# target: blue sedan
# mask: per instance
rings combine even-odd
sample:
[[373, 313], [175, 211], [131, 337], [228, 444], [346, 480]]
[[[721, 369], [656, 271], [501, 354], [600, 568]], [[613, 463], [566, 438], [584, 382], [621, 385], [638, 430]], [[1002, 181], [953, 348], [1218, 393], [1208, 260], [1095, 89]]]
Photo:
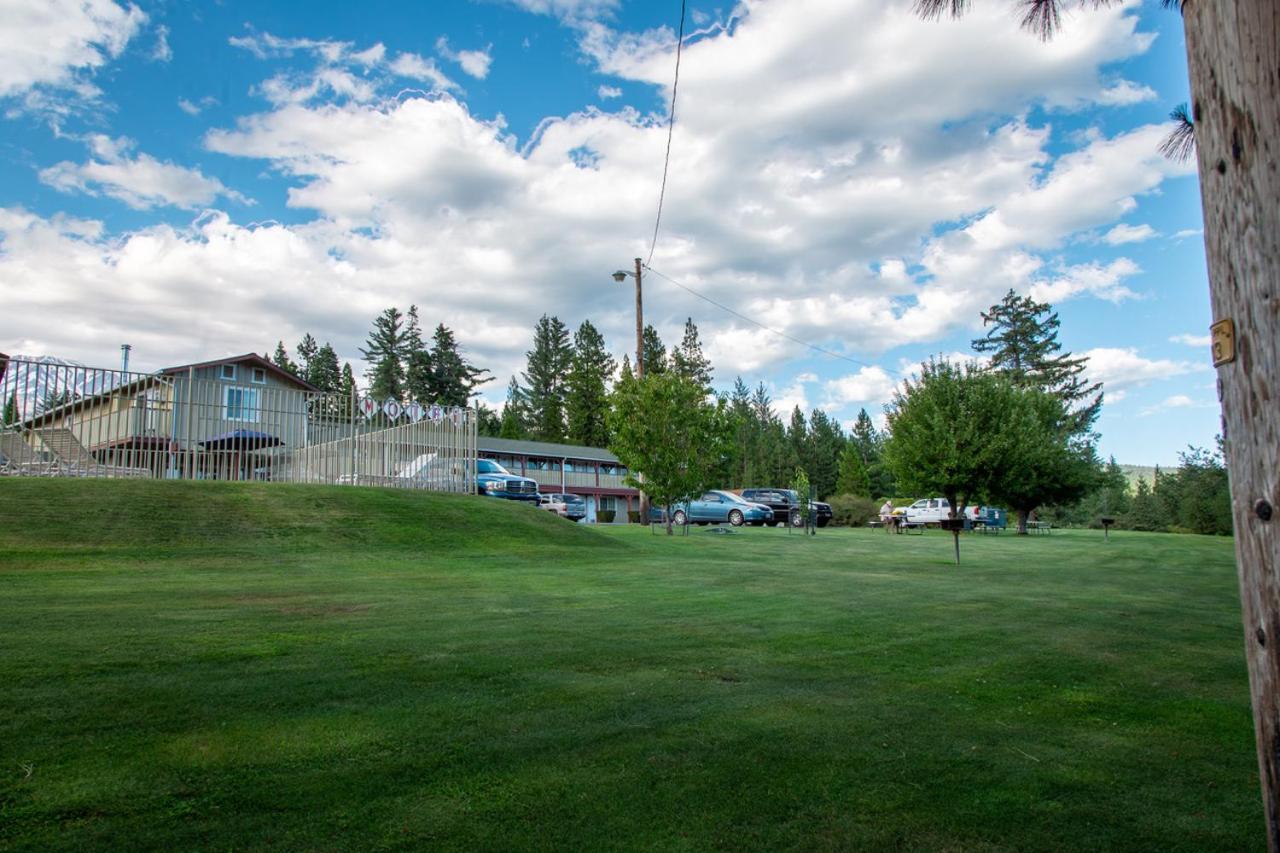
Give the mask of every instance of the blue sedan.
[[699, 498], [676, 507], [672, 516], [673, 524], [683, 525], [689, 522], [696, 523], [728, 523], [736, 527], [748, 524], [759, 526], [772, 519], [772, 510], [766, 506], [750, 502], [731, 492], [717, 490], [706, 492]]

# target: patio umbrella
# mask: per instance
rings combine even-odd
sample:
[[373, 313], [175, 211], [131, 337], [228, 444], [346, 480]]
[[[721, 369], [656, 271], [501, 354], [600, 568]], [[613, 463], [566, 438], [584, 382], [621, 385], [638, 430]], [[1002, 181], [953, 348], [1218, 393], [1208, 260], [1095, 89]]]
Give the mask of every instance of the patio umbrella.
[[234, 473], [237, 480], [241, 478], [241, 462], [243, 453], [283, 445], [283, 441], [276, 436], [253, 430], [239, 429], [217, 435], [199, 442], [206, 450], [226, 452], [234, 451]]
[[207, 450], [253, 450], [284, 445], [283, 441], [276, 436], [253, 430], [239, 429], [220, 434], [204, 440], [199, 443]]

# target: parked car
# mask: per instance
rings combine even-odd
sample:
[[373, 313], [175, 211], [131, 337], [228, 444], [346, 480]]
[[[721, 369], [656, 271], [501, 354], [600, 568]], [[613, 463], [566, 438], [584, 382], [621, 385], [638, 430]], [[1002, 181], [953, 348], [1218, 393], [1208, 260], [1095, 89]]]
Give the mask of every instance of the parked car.
[[539, 507], [555, 513], [562, 517], [567, 517], [567, 505], [555, 495], [547, 494], [540, 494], [538, 503]]
[[672, 523], [683, 526], [686, 522], [701, 524], [710, 523], [718, 524], [726, 522], [736, 527], [748, 524], [755, 526], [762, 526], [772, 518], [772, 511], [765, 505], [751, 502], [732, 492], [715, 490], [704, 493], [700, 498], [674, 506], [672, 513]]
[[506, 499], [537, 503], [540, 498], [537, 481], [512, 474], [495, 461], [480, 458], [477, 462], [477, 489], [479, 494]]
[[[789, 524], [799, 527], [803, 522], [799, 512], [800, 500], [795, 490], [771, 488], [752, 488], [742, 490], [742, 497], [749, 501], [764, 504], [772, 510], [772, 522], [778, 525]], [[810, 501], [810, 511], [814, 518], [817, 527], [826, 527], [834, 517], [830, 503]]]
[[587, 508], [585, 499], [578, 495], [563, 493], [543, 494], [543, 499], [549, 499], [557, 506], [557, 510], [563, 517], [576, 522], [585, 518], [587, 514]]

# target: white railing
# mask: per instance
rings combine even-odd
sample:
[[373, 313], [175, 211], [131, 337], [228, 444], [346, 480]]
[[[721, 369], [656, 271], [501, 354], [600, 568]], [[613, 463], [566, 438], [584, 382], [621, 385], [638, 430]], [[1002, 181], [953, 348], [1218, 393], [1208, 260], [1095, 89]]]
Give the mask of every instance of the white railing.
[[474, 492], [477, 418], [471, 409], [377, 403], [357, 396], [306, 390], [277, 373], [246, 362], [224, 372], [217, 366], [147, 374], [12, 357], [0, 369], [0, 474], [29, 476], [136, 477], [194, 480], [258, 480], [301, 483], [359, 484]]

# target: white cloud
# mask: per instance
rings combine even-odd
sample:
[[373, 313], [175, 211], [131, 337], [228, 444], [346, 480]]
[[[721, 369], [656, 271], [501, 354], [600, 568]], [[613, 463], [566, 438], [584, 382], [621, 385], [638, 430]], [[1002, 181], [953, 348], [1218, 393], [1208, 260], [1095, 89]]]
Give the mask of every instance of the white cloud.
[[204, 96], [197, 103], [185, 98], [179, 98], [178, 105], [181, 110], [191, 116], [197, 116], [205, 109], [218, 103], [216, 99], [211, 96]]
[[167, 26], [162, 25], [157, 27], [156, 32], [156, 42], [151, 53], [151, 57], [152, 61], [169, 62], [173, 57], [173, 52], [168, 42], [168, 38], [169, 30]]
[[622, 96], [622, 90], [616, 87], [603, 84], [598, 87], [597, 94], [600, 100], [606, 100], [616, 98]]
[[429, 83], [434, 87], [440, 90], [458, 89], [458, 85], [437, 68], [433, 60], [425, 58], [415, 53], [401, 53], [389, 66], [390, 71], [399, 76]]
[[1090, 263], [1071, 266], [1051, 277], [1039, 280], [1030, 288], [1030, 295], [1034, 300], [1056, 304], [1084, 293], [1116, 303], [1137, 297], [1135, 293], [1123, 284], [1124, 280], [1140, 272], [1140, 268], [1129, 258], [1120, 258], [1108, 264]]
[[1101, 347], [1078, 353], [1088, 359], [1087, 373], [1092, 381], [1101, 381], [1108, 400], [1114, 402], [1119, 400], [1115, 393], [1146, 385], [1152, 382], [1165, 380], [1208, 369], [1205, 365], [1190, 362], [1165, 359], [1148, 359], [1138, 354], [1137, 348], [1117, 348]]
[[1098, 104], [1114, 106], [1125, 106], [1152, 100], [1157, 97], [1157, 93], [1148, 86], [1137, 84], [1127, 80], [1122, 80], [1102, 90], [1097, 97]]
[[80, 96], [91, 97], [99, 93], [89, 80], [93, 72], [120, 55], [129, 41], [146, 21], [147, 16], [134, 5], [122, 6], [110, 0], [9, 0], [0, 16], [0, 97], [20, 95], [37, 87], [67, 89]]
[[[1185, 167], [1167, 164], [1155, 149], [1166, 131], [1159, 125], [1067, 143], [1022, 118], [1036, 104], [1075, 109], [1103, 88], [1101, 70], [1147, 49], [1132, 8], [1118, 5], [1075, 18], [1069, 31], [1048, 46], [1028, 37], [1000, 4], [978, 4], [966, 19], [945, 25], [918, 20], [906, 1], [887, 6], [878, 0], [754, 0], [742, 6], [735, 27], [702, 33], [684, 48], [680, 107], [655, 268], [789, 335], [862, 360], [903, 343], [932, 342], [971, 323], [1010, 287], [1059, 286], [1074, 296], [1119, 298], [1130, 269], [1116, 263], [1059, 268], [1045, 257], [1077, 234], [1099, 234]], [[372, 317], [389, 304], [419, 304], [425, 319], [450, 323], [477, 360], [504, 378], [522, 362], [532, 323], [548, 309], [572, 324], [591, 316], [619, 355], [631, 348], [629, 296], [608, 279], [609, 272], [644, 254], [666, 139], [662, 113], [584, 111], [546, 120], [530, 139], [515, 139], [500, 120], [475, 117], [431, 58], [325, 39], [287, 39], [253, 31], [233, 42], [253, 55], [294, 61], [258, 87], [269, 104], [207, 134], [204, 144], [219, 154], [253, 160], [285, 181], [296, 224], [251, 226], [214, 213], [183, 229], [160, 227], [98, 237], [73, 236], [56, 219], [9, 211], [12, 230], [0, 234], [0, 279], [30, 291], [16, 311], [0, 317], [0, 335], [22, 333], [71, 354], [119, 337], [121, 328], [155, 328], [149, 349], [181, 361], [195, 347], [254, 350], [310, 330], [353, 357]], [[673, 331], [691, 314], [699, 326], [720, 382], [780, 370], [805, 349], [731, 318], [652, 277], [645, 319]], [[597, 26], [609, 5], [529, 0], [525, 9], [575, 20], [585, 50], [601, 69], [669, 94], [673, 36], [668, 30], [627, 36]], [[199, 297], [181, 311], [211, 318], [194, 343], [172, 329], [173, 295], [216, 277], [243, 306], [232, 323]], [[97, 193], [130, 181], [94, 181], [71, 163], [49, 177]], [[134, 200], [166, 198], [201, 207], [214, 186], [182, 194], [132, 189]], [[106, 166], [150, 165], [144, 155], [93, 160]], [[432, 93], [398, 92], [404, 77], [425, 82]], [[868, 391], [840, 382], [832, 400]], [[97, 296], [76, 303], [58, 301], [71, 291]], [[752, 92], [752, 110], [740, 109], [743, 92]]]
[[1149, 224], [1132, 225], [1124, 223], [1119, 223], [1103, 235], [1102, 240], [1111, 245], [1119, 245], [1144, 241], [1159, 236], [1159, 232], [1155, 231]]
[[134, 146], [131, 141], [98, 135], [90, 139], [90, 146], [97, 158], [79, 164], [63, 161], [40, 171], [39, 176], [42, 182], [62, 192], [80, 192], [91, 195], [103, 194], [118, 199], [134, 209], [143, 210], [165, 205], [193, 209], [210, 204], [220, 196], [243, 204], [249, 201], [238, 193], [228, 189], [218, 179], [206, 177], [198, 171], [159, 161], [144, 153], [132, 158], [126, 153]]
[[1174, 241], [1181, 241], [1188, 238], [1202, 236], [1203, 234], [1203, 229], [1185, 229], [1177, 231], [1173, 236]]
[[1149, 416], [1176, 409], [1195, 408], [1209, 408], [1213, 403], [1199, 402], [1184, 394], [1178, 394], [1167, 397], [1159, 403], [1141, 410], [1140, 416]]
[[1199, 348], [1208, 348], [1212, 343], [1210, 335], [1196, 335], [1183, 333], [1169, 337], [1170, 342], [1177, 343]]
[[826, 407], [836, 409], [853, 404], [864, 406], [871, 404], [879, 404], [888, 401], [898, 381], [882, 368], [877, 366], [860, 368], [857, 372], [823, 383], [826, 396]]
[[437, 39], [436, 46], [437, 50], [441, 56], [458, 64], [466, 74], [477, 79], [484, 79], [488, 74], [492, 61], [490, 52], [492, 45], [487, 46], [482, 50], [467, 50], [455, 51], [450, 48], [446, 37], [442, 36]]

